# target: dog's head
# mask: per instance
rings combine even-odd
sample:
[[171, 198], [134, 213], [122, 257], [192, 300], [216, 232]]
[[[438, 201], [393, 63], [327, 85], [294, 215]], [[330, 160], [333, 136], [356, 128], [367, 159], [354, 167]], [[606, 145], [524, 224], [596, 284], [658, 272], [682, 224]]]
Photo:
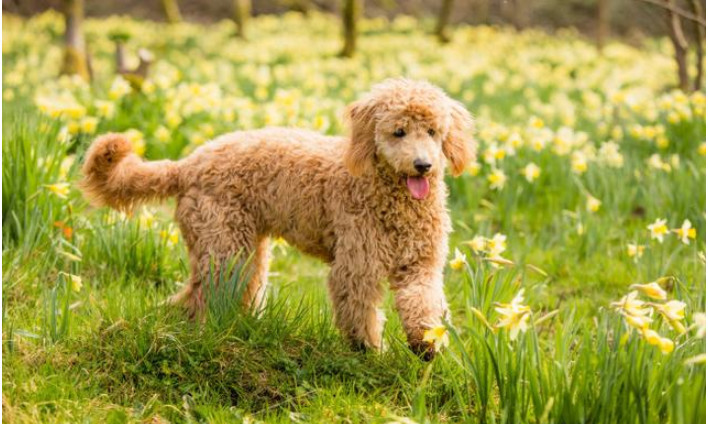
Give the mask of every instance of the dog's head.
[[447, 159], [451, 165], [452, 174], [456, 176], [462, 173], [475, 154], [475, 143], [471, 136], [472, 128], [472, 119], [468, 111], [458, 102], [451, 99], [440, 89], [426, 82], [403, 79], [391, 79], [374, 86], [371, 92], [349, 106], [346, 112], [351, 127], [350, 142], [344, 158], [346, 166], [353, 175], [361, 175], [371, 171], [378, 162], [387, 165], [386, 169], [406, 179], [406, 184], [412, 196], [417, 199], [424, 199], [429, 191], [429, 178], [442, 177]]

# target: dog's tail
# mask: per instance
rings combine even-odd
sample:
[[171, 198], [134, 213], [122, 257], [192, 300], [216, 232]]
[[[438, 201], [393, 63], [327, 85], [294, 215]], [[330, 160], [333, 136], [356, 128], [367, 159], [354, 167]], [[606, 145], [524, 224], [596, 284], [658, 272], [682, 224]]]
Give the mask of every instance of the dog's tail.
[[133, 152], [132, 144], [124, 135], [112, 133], [101, 136], [95, 140], [87, 151], [82, 169], [83, 177], [80, 185], [86, 197], [96, 206], [108, 206], [117, 210], [126, 211], [143, 202], [162, 199], [178, 194], [180, 191], [179, 164], [169, 160], [146, 162]]

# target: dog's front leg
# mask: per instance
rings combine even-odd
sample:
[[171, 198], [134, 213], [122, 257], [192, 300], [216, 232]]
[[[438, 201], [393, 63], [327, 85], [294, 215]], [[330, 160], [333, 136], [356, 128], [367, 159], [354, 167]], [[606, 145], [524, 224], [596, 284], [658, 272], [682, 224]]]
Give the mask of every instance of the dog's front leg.
[[380, 278], [376, 271], [376, 266], [355, 263], [354, 256], [341, 256], [342, 260], [335, 260], [332, 266], [328, 283], [330, 297], [332, 301], [337, 326], [354, 347], [380, 350], [382, 346], [382, 334], [383, 324], [385, 319], [383, 313], [379, 308], [383, 298], [383, 289], [380, 283]]
[[435, 352], [433, 346], [423, 340], [425, 331], [432, 328], [443, 325], [443, 321], [449, 318], [448, 306], [443, 289], [443, 274], [442, 269], [433, 269], [421, 266], [414, 266], [401, 268], [391, 278], [391, 285], [395, 295], [395, 303], [408, 339], [409, 345], [413, 351], [419, 354], [423, 354], [426, 359], [431, 359]]

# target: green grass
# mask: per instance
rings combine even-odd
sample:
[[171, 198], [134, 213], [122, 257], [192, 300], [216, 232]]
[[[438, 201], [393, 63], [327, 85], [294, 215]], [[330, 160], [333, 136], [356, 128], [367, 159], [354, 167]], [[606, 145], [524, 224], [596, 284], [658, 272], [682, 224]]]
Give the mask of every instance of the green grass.
[[[232, 40], [228, 22], [208, 28], [185, 24], [178, 29], [122, 18], [87, 22], [87, 31], [94, 37], [96, 80], [89, 86], [56, 77], [53, 59], [60, 41], [57, 16], [49, 14], [25, 21], [8, 18], [4, 23], [3, 80], [3, 419], [8, 422], [376, 422], [705, 423], [705, 363], [685, 362], [705, 352], [705, 337], [696, 337], [694, 314], [705, 312], [705, 156], [696, 152], [705, 139], [705, 107], [674, 123], [670, 116], [692, 101], [668, 91], [670, 61], [665, 42], [652, 41], [639, 51], [615, 42], [603, 57], [575, 34], [513, 33], [499, 28], [458, 28], [452, 44], [440, 49], [429, 36], [404, 18], [387, 25], [365, 20], [360, 56], [350, 62], [335, 58], [337, 25], [329, 16], [256, 18], [248, 45]], [[589, 136], [573, 152], [614, 139], [624, 155], [624, 165], [615, 169], [592, 159], [583, 174], [572, 173], [570, 156], [556, 152], [553, 141], [538, 152], [526, 144], [495, 163], [509, 178], [503, 190], [492, 190], [487, 180], [493, 165], [482, 162], [481, 173], [448, 180], [454, 229], [450, 244], [467, 255], [467, 264], [460, 270], [446, 269], [445, 284], [452, 313], [449, 347], [430, 364], [409, 352], [390, 297], [386, 299], [385, 352], [352, 352], [334, 328], [325, 288], [327, 267], [287, 246], [275, 246], [268, 305], [257, 317], [237, 308], [238, 278], [213, 295], [206, 323], [194, 323], [163, 303], [189, 276], [184, 245], [170, 241], [172, 202], [128, 217], [88, 207], [75, 186], [81, 157], [92, 134], [78, 134], [61, 144], [56, 138], [78, 118], [47, 116], [36, 108], [36, 96], [71, 95], [92, 116], [100, 116], [95, 101], [107, 99], [112, 79], [112, 46], [104, 40], [113, 27], [127, 28], [133, 35], [128, 47], [148, 47], [160, 57], [151, 82], [178, 69], [185, 86], [174, 80], [152, 92], [131, 92], [113, 102], [116, 114], [99, 119], [97, 132], [140, 129], [147, 158], [182, 157], [211, 133], [275, 124], [312, 126], [318, 120], [328, 121], [327, 133], [343, 131], [336, 111], [372, 83], [394, 74], [429, 78], [463, 101], [479, 118], [480, 157], [490, 145], [508, 146], [509, 134], [518, 131], [527, 142], [536, 134], [528, 120], [540, 117], [556, 136], [564, 125]], [[655, 313], [651, 328], [676, 343], [672, 353], [664, 354], [630, 327], [610, 304], [630, 291], [629, 285], [663, 278], [669, 298], [686, 302], [685, 334], [678, 334]], [[488, 328], [500, 319], [495, 304], [510, 302], [522, 287], [532, 312], [528, 330], [512, 341], [508, 330]], [[515, 265], [497, 268], [462, 243], [477, 235], [492, 237], [496, 232], [507, 235], [506, 257]], [[673, 229], [689, 218], [698, 233], [686, 246], [671, 233], [663, 243], [650, 239], [647, 225], [663, 217]], [[671, 142], [663, 149], [655, 138], [630, 135], [634, 125], [660, 126]], [[669, 172], [648, 167], [647, 159], [657, 152], [667, 163], [675, 153], [680, 160]], [[518, 171], [531, 161], [543, 170], [537, 180], [529, 184]], [[66, 200], [51, 192], [46, 186], [63, 180], [72, 184]], [[640, 108], [613, 99], [615, 81], [625, 95], [641, 99]], [[208, 110], [194, 111], [185, 105], [192, 99], [216, 102]], [[641, 259], [627, 256], [628, 242], [647, 246]], [[602, 200], [597, 213], [586, 210], [587, 194]], [[160, 125], [168, 128], [170, 139], [161, 142], [155, 132]], [[183, 121], [172, 128], [168, 112], [177, 112]], [[598, 95], [602, 107], [594, 108], [586, 97]], [[79, 290], [69, 275], [82, 277]]]

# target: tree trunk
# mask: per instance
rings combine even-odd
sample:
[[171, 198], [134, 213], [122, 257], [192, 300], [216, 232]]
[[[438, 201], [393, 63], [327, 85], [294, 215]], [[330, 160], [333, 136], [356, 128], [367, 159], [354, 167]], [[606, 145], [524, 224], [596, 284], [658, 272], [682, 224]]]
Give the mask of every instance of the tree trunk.
[[442, 0], [442, 4], [440, 9], [436, 26], [434, 34], [437, 36], [438, 40], [442, 43], [446, 43], [450, 41], [449, 35], [447, 33], [447, 27], [452, 10], [454, 0]]
[[597, 50], [602, 51], [607, 40], [609, 32], [610, 9], [609, 4], [610, 0], [597, 0], [597, 21], [596, 38]]
[[490, 9], [489, 0], [473, 0], [471, 7], [474, 13], [474, 23], [488, 25], [489, 23], [489, 13]]
[[[705, 43], [705, 35], [703, 27], [699, 23], [695, 22], [693, 23], [694, 29], [694, 37], [696, 45], [696, 74], [693, 86], [694, 90], [701, 90], [702, 88], [704, 77], [704, 67], [703, 63]], [[705, 16], [699, 0], [692, 0], [691, 3], [693, 13], [699, 17]]]
[[62, 0], [62, 9], [65, 20], [65, 50], [61, 69], [61, 73], [71, 75], [76, 74], [89, 81], [89, 74], [86, 56], [85, 42], [82, 29], [82, 25], [84, 14], [84, 0]]
[[251, 14], [251, 0], [233, 0], [234, 13], [233, 18], [236, 25], [236, 36], [239, 38], [246, 39], [246, 28], [247, 22]]
[[679, 88], [685, 92], [689, 92], [691, 88], [689, 79], [687, 63], [687, 55], [688, 45], [684, 35], [681, 20], [678, 14], [673, 10], [675, 7], [673, 0], [665, 0], [667, 18], [669, 25], [669, 34], [674, 48], [679, 84]]
[[340, 55], [344, 57], [352, 57], [356, 49], [356, 43], [357, 33], [356, 26], [361, 8], [361, 0], [344, 0], [342, 15], [343, 25], [344, 45]]
[[178, 23], [182, 21], [182, 19], [177, 0], [161, 0], [166, 19], [168, 23], [173, 24]]
[[528, 15], [527, 17], [528, 3], [532, 0], [508, 0], [501, 3], [501, 13], [505, 20], [509, 22], [519, 31], [523, 29], [528, 23]]

